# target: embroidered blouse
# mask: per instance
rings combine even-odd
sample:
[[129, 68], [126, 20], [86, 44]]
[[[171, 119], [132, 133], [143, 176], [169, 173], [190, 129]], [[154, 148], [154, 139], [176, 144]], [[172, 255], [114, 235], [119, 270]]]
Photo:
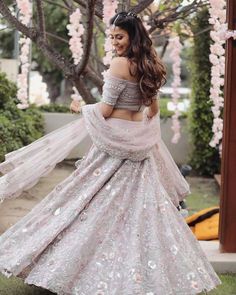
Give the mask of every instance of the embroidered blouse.
[[141, 111], [146, 107], [142, 102], [142, 94], [139, 87], [139, 83], [119, 78], [110, 74], [109, 72], [105, 72], [103, 89], [102, 102], [114, 106], [114, 108], [128, 109], [134, 111]]

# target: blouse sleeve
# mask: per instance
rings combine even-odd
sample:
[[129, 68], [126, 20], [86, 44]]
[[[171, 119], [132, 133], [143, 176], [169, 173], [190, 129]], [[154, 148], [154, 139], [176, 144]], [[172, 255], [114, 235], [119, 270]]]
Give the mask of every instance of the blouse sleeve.
[[122, 93], [126, 86], [125, 81], [114, 76], [109, 76], [111, 75], [106, 74], [104, 80], [104, 82], [102, 94], [102, 102], [113, 106], [116, 104], [117, 100]]

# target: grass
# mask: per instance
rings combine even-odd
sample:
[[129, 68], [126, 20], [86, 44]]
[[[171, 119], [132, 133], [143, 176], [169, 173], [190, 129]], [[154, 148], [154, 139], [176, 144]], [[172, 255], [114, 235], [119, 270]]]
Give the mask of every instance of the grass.
[[236, 295], [236, 274], [221, 274], [219, 276], [222, 282], [222, 284], [217, 287], [218, 288], [207, 293], [210, 295]]
[[38, 287], [25, 284], [24, 284], [23, 280], [15, 277], [10, 277], [9, 279], [4, 276], [0, 274], [0, 295], [52, 295], [56, 294], [49, 291]]
[[186, 203], [188, 208], [189, 214], [190, 215], [199, 211], [205, 208], [206, 208], [219, 205], [219, 199], [220, 194], [218, 185], [217, 185], [215, 180], [211, 178], [190, 177], [186, 179], [190, 185], [191, 193], [186, 199]]
[[[208, 178], [192, 177], [188, 177], [187, 180], [189, 182], [191, 190], [191, 194], [186, 198], [186, 202], [188, 209], [190, 215], [199, 211], [205, 208], [219, 205], [220, 193], [218, 185], [214, 179]], [[212, 291], [208, 292], [209, 295], [236, 295], [236, 274], [218, 274], [222, 282], [222, 284]]]
[[[55, 295], [55, 293], [53, 293], [44, 289], [35, 286], [31, 286], [24, 284], [23, 280], [22, 280], [18, 278], [12, 277], [8, 279], [6, 278], [2, 275], [0, 275], [0, 294], [3, 295]], [[220, 274], [219, 276], [222, 282], [221, 286], [216, 287], [218, 288], [207, 293], [210, 295], [236, 295], [236, 274]]]

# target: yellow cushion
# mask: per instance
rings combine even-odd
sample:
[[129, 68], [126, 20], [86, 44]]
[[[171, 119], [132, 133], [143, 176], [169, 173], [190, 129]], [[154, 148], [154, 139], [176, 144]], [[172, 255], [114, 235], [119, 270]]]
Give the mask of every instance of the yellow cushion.
[[[190, 226], [190, 228], [198, 240], [209, 240], [218, 239], [219, 216], [219, 213], [216, 213], [211, 216], [197, 223], [193, 226]], [[195, 221], [200, 216], [205, 214], [213, 209], [216, 209], [220, 207], [210, 207], [212, 208], [207, 208], [200, 211], [186, 218], [185, 219], [188, 224], [191, 222]]]

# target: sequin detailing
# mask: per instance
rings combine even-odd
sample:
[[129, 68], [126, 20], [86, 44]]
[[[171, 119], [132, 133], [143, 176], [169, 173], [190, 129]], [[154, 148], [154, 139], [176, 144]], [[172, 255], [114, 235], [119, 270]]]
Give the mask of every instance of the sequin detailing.
[[58, 210], [57, 208], [53, 214], [56, 216], [60, 214], [61, 210], [61, 208], [58, 208]]
[[170, 249], [173, 254], [176, 255], [177, 255], [178, 251], [178, 247], [176, 245], [172, 245]]
[[152, 269], [155, 269], [156, 267], [156, 263], [154, 261], [150, 260], [149, 262], [148, 260], [148, 267]]
[[87, 213], [86, 212], [82, 212], [80, 216], [80, 220], [83, 221], [87, 219]]
[[191, 272], [187, 274], [187, 279], [190, 280], [195, 278], [195, 274], [192, 272]]
[[94, 106], [85, 106], [84, 115], [94, 144], [86, 156], [76, 168], [76, 172], [65, 179], [24, 217], [0, 236], [0, 271], [6, 276], [19, 276], [28, 284], [34, 284], [50, 290], [59, 295], [125, 295], [129, 294], [150, 295], [184, 295], [197, 294], [204, 290], [209, 291], [221, 283], [195, 237], [173, 203], [188, 191], [188, 185], [179, 175], [178, 167], [168, 163], [169, 159], [163, 154], [161, 141], [158, 135], [158, 127], [157, 118], [149, 123], [122, 122], [118, 120], [103, 120]]
[[142, 94], [139, 87], [139, 84], [113, 76], [106, 72], [105, 77], [105, 82], [103, 86], [103, 92], [102, 101], [110, 105], [114, 106], [114, 108], [120, 108], [132, 110], [134, 111], [143, 110], [145, 106], [143, 105], [142, 107]]
[[93, 175], [98, 176], [101, 174], [101, 169], [100, 168], [96, 168], [98, 169], [94, 170]]

